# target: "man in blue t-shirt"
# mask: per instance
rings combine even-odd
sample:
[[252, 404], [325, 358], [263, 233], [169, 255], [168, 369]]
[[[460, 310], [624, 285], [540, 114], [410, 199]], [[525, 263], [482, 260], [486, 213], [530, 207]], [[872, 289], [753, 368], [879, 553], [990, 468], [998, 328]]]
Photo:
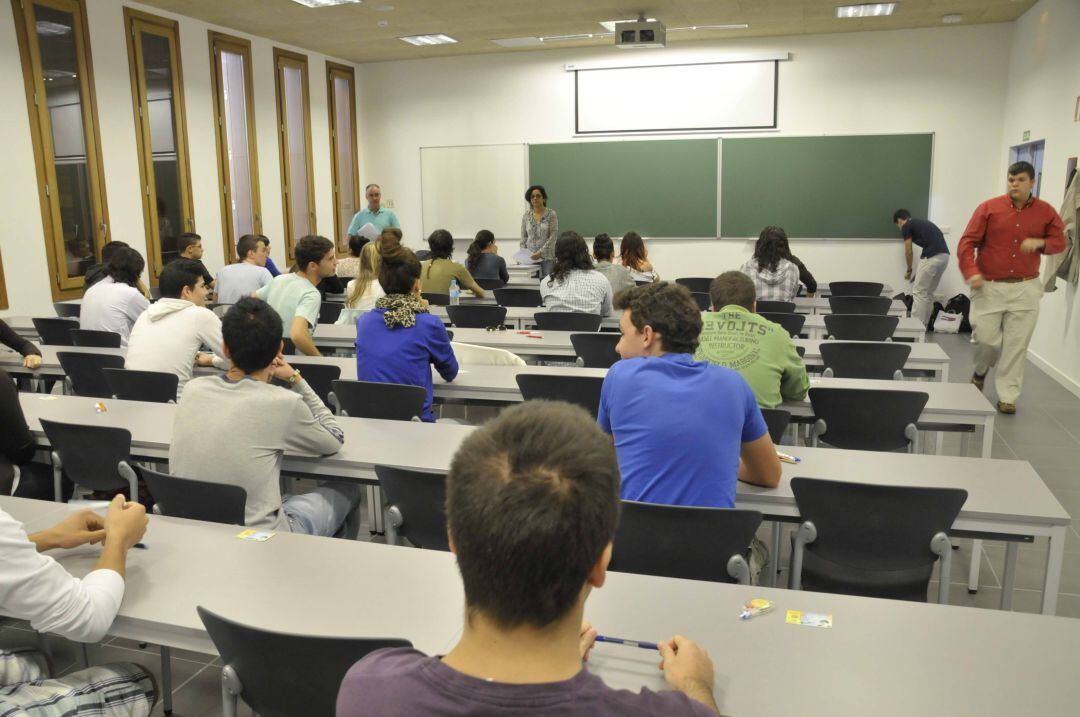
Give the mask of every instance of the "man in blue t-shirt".
[[752, 389], [735, 370], [693, 359], [702, 325], [701, 314], [688, 290], [680, 285], [660, 282], [620, 292], [614, 306], [622, 312], [620, 323], [622, 337], [616, 348], [622, 359], [611, 367], [603, 383], [598, 421], [602, 429], [613, 436], [622, 480], [622, 499], [660, 504], [730, 508], [735, 505], [736, 479], [771, 488], [778, 484], [782, 470]]
[[[893, 216], [894, 224], [900, 229], [905, 243], [905, 255], [907, 268], [904, 280], [913, 280], [912, 292], [913, 296], [912, 316], [919, 319], [924, 325], [928, 324], [934, 304], [934, 293], [948, 264], [950, 253], [942, 232], [934, 223], [925, 219], [913, 218], [906, 209], [898, 209]], [[913, 274], [913, 243], [922, 249], [920, 260]]]

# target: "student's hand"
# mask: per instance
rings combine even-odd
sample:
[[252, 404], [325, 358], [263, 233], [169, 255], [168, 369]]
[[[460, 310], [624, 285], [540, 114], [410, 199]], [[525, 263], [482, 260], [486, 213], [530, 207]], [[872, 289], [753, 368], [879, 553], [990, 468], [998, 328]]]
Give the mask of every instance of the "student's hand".
[[105, 522], [100, 516], [89, 510], [84, 510], [72, 514], [51, 528], [44, 532], [38, 545], [40, 550], [44, 550], [56, 548], [74, 548], [82, 545], [99, 543], [105, 539]]
[[281, 380], [288, 380], [296, 371], [285, 359], [283, 355], [280, 355], [273, 360], [270, 368], [272, 376]]
[[1033, 254], [1044, 248], [1046, 240], [1037, 238], [1026, 238], [1021, 242], [1020, 251], [1025, 254]]
[[213, 359], [212, 355], [201, 352], [197, 352], [195, 359], [196, 365], [202, 367], [208, 367], [213, 365]]
[[535, 260], [539, 260], [541, 257], [541, 253], [539, 252], [535, 252], [531, 255], [531, 259]]
[[904, 275], [904, 279], [908, 281], [912, 280], [913, 273], [911, 269], [907, 269]]
[[967, 283], [971, 289], [975, 290], [980, 288], [984, 285], [985, 281], [982, 275], [976, 273], [967, 279]]
[[701, 647], [687, 638], [677, 635], [670, 640], [659, 643], [658, 648], [662, 658], [660, 666], [669, 685], [674, 689], [688, 693], [697, 690], [704, 689], [711, 693], [714, 685], [714, 667], [708, 653]]
[[131, 548], [142, 539], [148, 525], [148, 520], [145, 507], [139, 503], [126, 501], [123, 495], [119, 494], [110, 502], [104, 522], [106, 540], [118, 541], [127, 550]]
[[33, 370], [39, 368], [42, 362], [42, 358], [40, 355], [32, 354], [24, 357], [23, 364], [24, 367]]
[[582, 624], [579, 640], [579, 644], [582, 661], [586, 661], [590, 651], [594, 645], [598, 632], [589, 622], [585, 621]]

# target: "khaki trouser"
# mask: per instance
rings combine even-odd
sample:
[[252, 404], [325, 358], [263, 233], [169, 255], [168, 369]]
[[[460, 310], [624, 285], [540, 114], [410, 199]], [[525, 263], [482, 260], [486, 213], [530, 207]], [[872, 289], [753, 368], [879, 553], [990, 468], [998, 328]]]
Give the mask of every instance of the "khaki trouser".
[[1013, 283], [987, 281], [981, 288], [972, 291], [970, 317], [976, 343], [975, 370], [981, 376], [996, 364], [995, 386], [999, 402], [1016, 403], [1021, 391], [1026, 352], [1038, 318], [1040, 300], [1043, 294], [1042, 284], [1036, 279]]
[[920, 320], [925, 327], [928, 323], [933, 309], [935, 291], [949, 262], [950, 254], [941, 253], [925, 259], [920, 259], [916, 267], [912, 291], [913, 297], [912, 316]]

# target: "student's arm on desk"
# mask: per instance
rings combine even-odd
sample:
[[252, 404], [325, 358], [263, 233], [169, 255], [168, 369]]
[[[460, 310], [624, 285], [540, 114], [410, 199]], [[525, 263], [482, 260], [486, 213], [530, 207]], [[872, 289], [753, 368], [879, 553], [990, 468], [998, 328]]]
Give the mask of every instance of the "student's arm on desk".
[[707, 652], [697, 644], [677, 634], [671, 641], [660, 642], [658, 648], [662, 658], [661, 667], [667, 682], [674, 689], [684, 693], [688, 697], [703, 704], [715, 713], [720, 714], [713, 692], [715, 679], [713, 664]]
[[299, 352], [305, 355], [312, 356], [320, 356], [321, 354], [315, 346], [312, 340], [307, 319], [300, 316], [294, 316], [290, 326], [290, 338]]
[[[285, 438], [285, 450], [317, 453], [321, 455], [331, 455], [339, 450], [344, 441], [343, 432], [333, 415], [314, 391], [302, 377], [292, 385], [291, 390], [303, 399], [294, 405], [293, 414], [289, 423], [290, 428]], [[294, 369], [280, 357], [273, 364], [272, 372], [275, 377], [286, 381], [294, 374]]]
[[429, 332], [429, 358], [444, 381], [451, 382], [457, 375], [459, 371], [459, 366], [451, 345], [448, 333], [440, 320], [428, 321], [429, 326], [424, 326]]
[[744, 482], [769, 488], [774, 488], [778, 485], [781, 474], [781, 465], [768, 431], [759, 438], [749, 442], [744, 442], [741, 447], [738, 479]]

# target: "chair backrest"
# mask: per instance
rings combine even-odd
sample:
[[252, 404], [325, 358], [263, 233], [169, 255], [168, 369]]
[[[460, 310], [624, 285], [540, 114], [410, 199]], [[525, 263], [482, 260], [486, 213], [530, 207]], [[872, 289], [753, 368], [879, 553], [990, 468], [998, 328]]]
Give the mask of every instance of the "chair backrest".
[[829, 282], [829, 291], [832, 296], [875, 296], [880, 295], [885, 285], [877, 282], [849, 281]]
[[334, 717], [339, 687], [351, 666], [373, 650], [391, 647], [411, 647], [409, 640], [384, 638], [352, 638], [300, 635], [276, 632], [250, 627], [218, 615], [199, 605], [197, 611], [228, 673], [223, 679], [226, 685], [235, 678], [242, 700], [256, 713], [264, 717]]
[[569, 336], [577, 357], [581, 359], [585, 367], [596, 368], [610, 368], [620, 357], [615, 348], [621, 337], [619, 333], [576, 333]]
[[128, 478], [120, 474], [120, 464], [130, 462], [131, 433], [125, 429], [113, 427], [63, 423], [45, 419], [39, 420], [51, 446], [50, 450], [59, 456], [64, 472], [70, 480], [82, 487], [97, 491], [111, 491], [129, 488]]
[[445, 510], [446, 494], [446, 474], [426, 472], [376, 464], [375, 471], [385, 496], [384, 501], [389, 508], [396, 508], [403, 522], [396, 528], [399, 535], [406, 537], [414, 544], [423, 548], [449, 551]]
[[245, 525], [246, 490], [240, 486], [172, 476], [140, 466], [137, 470], [145, 482], [159, 512], [166, 516], [233, 525]]
[[924, 392], [869, 389], [811, 387], [809, 397], [817, 423], [815, 437], [835, 447], [858, 450], [890, 451], [910, 447], [915, 426], [928, 400], [928, 394]]
[[426, 390], [422, 387], [400, 384], [345, 380], [332, 381], [333, 391], [342, 415], [353, 417], [408, 421], [421, 416], [426, 398]]
[[768, 431], [774, 444], [779, 444], [790, 422], [791, 416], [790, 412], [780, 409], [775, 409], [761, 408], [761, 413], [768, 428]]
[[450, 306], [450, 298], [449, 294], [432, 293], [424, 292], [422, 294], [422, 298], [428, 301], [430, 305], [441, 306]]
[[71, 330], [79, 328], [79, 322], [66, 318], [32, 318], [32, 322], [42, 344], [60, 346], [73, 346], [74, 342], [71, 336]]
[[802, 570], [802, 588], [808, 590], [925, 601], [928, 584], [937, 555], [931, 550], [931, 541], [937, 533], [947, 533], [966, 501], [967, 492], [960, 489], [929, 487], [888, 486], [798, 477], [790, 480], [801, 520], [814, 524], [816, 535], [806, 546]]
[[698, 306], [699, 310], [704, 311], [708, 311], [711, 306], [711, 298], [708, 293], [698, 292], [691, 292], [691, 294]]
[[303, 378], [326, 405], [333, 408], [329, 397], [333, 389], [333, 382], [341, 377], [341, 366], [318, 363], [310, 363], [297, 360], [288, 363], [300, 372]]
[[296, 349], [295, 344], [291, 339], [286, 337], [282, 339], [283, 344], [282, 351], [283, 355], [296, 355]]
[[695, 292], [708, 294], [710, 286], [715, 277], [711, 278], [699, 277], [690, 277], [688, 278], [679, 278], [675, 280], [675, 283], [682, 285], [688, 288], [691, 292]]
[[177, 397], [178, 375], [167, 372], [146, 371], [118, 368], [103, 368], [102, 372], [111, 392], [117, 399], [124, 400], [164, 403], [175, 402]]
[[576, 331], [598, 331], [603, 318], [597, 314], [593, 314], [573, 312], [537, 311], [534, 316], [538, 329], [543, 330]]
[[495, 298], [498, 305], [506, 307], [542, 307], [542, 297], [539, 289], [512, 287], [505, 288], [498, 288], [494, 290]]
[[76, 395], [88, 397], [111, 398], [113, 394], [111, 389], [103, 374], [103, 368], [124, 368], [125, 358], [119, 355], [58, 351], [57, 357]]
[[73, 328], [70, 332], [74, 346], [85, 347], [114, 348], [120, 348], [121, 344], [121, 335], [115, 332], [98, 330], [92, 330]]
[[416, 256], [419, 261], [424, 261], [430, 258], [430, 254], [431, 254], [430, 250], [421, 249], [415, 252]]
[[832, 313], [841, 314], [861, 314], [885, 316], [889, 313], [893, 300], [887, 297], [879, 296], [850, 296], [842, 295], [829, 297], [830, 309]]
[[58, 317], [67, 318], [79, 318], [81, 314], [81, 304], [64, 302], [54, 302], [54, 309]]
[[598, 412], [603, 377], [519, 373], [515, 378], [525, 400], [542, 399], [564, 401], [584, 407], [596, 418]]
[[336, 322], [344, 307], [343, 302], [326, 301], [322, 301], [318, 318], [318, 323], [323, 324], [332, 324]]
[[649, 280], [634, 280], [635, 286], [639, 286], [637, 287], [648, 285], [655, 282]]
[[886, 316], [855, 314], [825, 314], [824, 319], [827, 335], [833, 339], [855, 341], [885, 341], [891, 338], [899, 322], [899, 316]]
[[508, 310], [503, 306], [476, 304], [451, 306], [447, 306], [447, 314], [453, 325], [460, 328], [484, 328], [503, 325]]
[[614, 539], [610, 570], [656, 576], [731, 583], [739, 581], [728, 567], [733, 557], [745, 555], [762, 519], [760, 512], [750, 510], [676, 506], [623, 501], [619, 523]]
[[794, 313], [796, 309], [796, 304], [791, 302], [768, 300], [758, 300], [756, 303], [756, 309], [758, 313]]
[[493, 290], [501, 288], [506, 284], [499, 278], [485, 278], [481, 277], [479, 278], [474, 278], [477, 284], [484, 290]]
[[819, 344], [823, 364], [829, 375], [839, 378], [853, 378], [890, 380], [896, 378], [897, 372], [902, 370], [911, 352], [911, 346], [905, 343], [883, 342], [856, 342], [824, 341]]
[[759, 312], [759, 315], [768, 320], [778, 324], [784, 328], [792, 338], [797, 338], [802, 330], [807, 316], [800, 314], [779, 312], [781, 313]]
[[[153, 303], [162, 298], [162, 292], [160, 288], [156, 286], [153, 286], [149, 288], [150, 299]], [[168, 262], [167, 260], [163, 264]]]

